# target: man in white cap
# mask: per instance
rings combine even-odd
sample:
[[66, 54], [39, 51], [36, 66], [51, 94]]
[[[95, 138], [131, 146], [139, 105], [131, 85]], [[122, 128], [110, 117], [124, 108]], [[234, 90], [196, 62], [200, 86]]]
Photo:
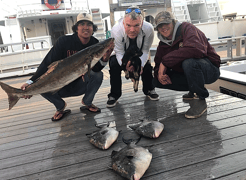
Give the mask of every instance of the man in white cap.
[[[80, 13], [77, 17], [77, 22], [72, 28], [74, 34], [60, 37], [41, 63], [36, 72], [26, 83], [21, 86], [22, 91], [30, 84], [34, 82], [43, 74], [47, 71], [49, 65], [55, 61], [60, 60], [72, 55], [77, 52], [99, 42], [96, 38], [92, 36], [95, 31], [97, 31], [97, 26], [93, 24], [91, 15], [87, 13]], [[99, 108], [92, 104], [94, 97], [98, 90], [101, 85], [103, 78], [103, 74], [101, 71], [107, 63], [110, 52], [109, 50], [98, 63], [93, 67], [89, 78], [87, 73], [81, 77], [72, 82], [54, 94], [52, 93], [45, 93], [41, 95], [53, 104], [55, 105], [56, 111], [54, 115], [51, 119], [54, 121], [59, 121], [64, 117], [72, 111], [68, 109], [65, 111], [67, 104], [62, 98], [74, 96], [79, 96], [84, 94], [83, 98], [81, 102], [85, 108], [91, 112], [100, 112], [100, 108]], [[26, 96], [23, 98], [30, 98], [30, 96]]]
[[[109, 61], [110, 71], [110, 79], [111, 89], [108, 95], [107, 107], [114, 107], [122, 94], [122, 86], [121, 71], [123, 70], [122, 65], [122, 59], [126, 52], [130, 49], [137, 49], [135, 50], [143, 53], [139, 58], [141, 62], [141, 72], [140, 72], [143, 83], [143, 93], [152, 100], [159, 100], [159, 95], [155, 92], [155, 88], [152, 82], [153, 77], [152, 72], [153, 69], [150, 63], [149, 58], [149, 51], [154, 39], [154, 29], [152, 25], [144, 20], [141, 10], [136, 6], [132, 6], [126, 9], [124, 18], [117, 24], [113, 27], [111, 31], [111, 35], [115, 40], [115, 47], [114, 49], [115, 55], [111, 56]], [[132, 72], [134, 71], [134, 67], [129, 65], [129, 60], [125, 70]]]

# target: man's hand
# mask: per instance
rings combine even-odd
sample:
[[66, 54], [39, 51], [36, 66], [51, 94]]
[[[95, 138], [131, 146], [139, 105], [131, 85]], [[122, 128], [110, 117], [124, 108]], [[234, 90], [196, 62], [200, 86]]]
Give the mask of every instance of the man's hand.
[[169, 77], [166, 73], [167, 68], [161, 63], [160, 64], [158, 74], [158, 79], [161, 84], [164, 85], [172, 84], [172, 83]]
[[[30, 85], [26, 83], [22, 85], [21, 88], [23, 91], [27, 89], [26, 88]], [[22, 96], [22, 98], [29, 99], [33, 96], [31, 95], [27, 95], [25, 96], [26, 95]]]
[[107, 62], [108, 61], [111, 54], [114, 48], [114, 44], [112, 45], [111, 46], [103, 56], [102, 59], [102, 61]]
[[81, 77], [83, 81], [84, 83], [85, 81], [84, 77], [85, 75], [86, 74], [82, 74]]
[[131, 64], [131, 61], [128, 61], [127, 65], [126, 66], [126, 70], [130, 72], [133, 72], [134, 71], [134, 67], [129, 65]]

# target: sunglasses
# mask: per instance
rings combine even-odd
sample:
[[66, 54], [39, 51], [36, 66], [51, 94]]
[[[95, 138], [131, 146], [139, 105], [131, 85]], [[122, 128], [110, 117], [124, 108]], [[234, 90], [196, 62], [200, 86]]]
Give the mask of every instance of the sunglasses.
[[137, 8], [128, 8], [127, 10], [126, 8], [125, 14], [129, 14], [130, 13], [134, 10], [137, 14], [141, 14], [141, 10]]

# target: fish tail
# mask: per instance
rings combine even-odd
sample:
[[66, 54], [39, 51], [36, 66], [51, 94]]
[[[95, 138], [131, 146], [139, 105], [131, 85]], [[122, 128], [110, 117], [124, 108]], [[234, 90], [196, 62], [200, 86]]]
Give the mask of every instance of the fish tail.
[[0, 85], [5, 92], [6, 92], [8, 96], [9, 106], [9, 110], [11, 110], [13, 106], [17, 103], [20, 98], [20, 97], [17, 96], [15, 92], [16, 92], [16, 88], [14, 88], [4, 83], [0, 82]]

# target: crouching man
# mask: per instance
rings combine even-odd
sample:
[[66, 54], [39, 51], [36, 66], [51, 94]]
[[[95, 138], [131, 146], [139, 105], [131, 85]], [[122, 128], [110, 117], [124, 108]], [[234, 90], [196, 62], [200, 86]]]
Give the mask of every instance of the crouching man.
[[185, 114], [185, 118], [199, 118], [207, 109], [206, 99], [209, 95], [208, 91], [205, 87], [205, 84], [210, 84], [216, 81], [220, 75], [220, 71], [219, 69], [221, 60], [219, 55], [215, 51], [208, 41], [204, 33], [193, 25], [187, 22], [180, 23], [179, 21], [175, 20], [172, 14], [166, 10], [157, 14], [155, 18], [156, 28], [158, 32], [157, 36], [160, 40], [154, 60], [155, 62], [153, 82], [156, 88], [161, 88], [182, 91], [189, 91], [188, 93], [183, 95], [183, 99], [189, 101], [191, 107]]

